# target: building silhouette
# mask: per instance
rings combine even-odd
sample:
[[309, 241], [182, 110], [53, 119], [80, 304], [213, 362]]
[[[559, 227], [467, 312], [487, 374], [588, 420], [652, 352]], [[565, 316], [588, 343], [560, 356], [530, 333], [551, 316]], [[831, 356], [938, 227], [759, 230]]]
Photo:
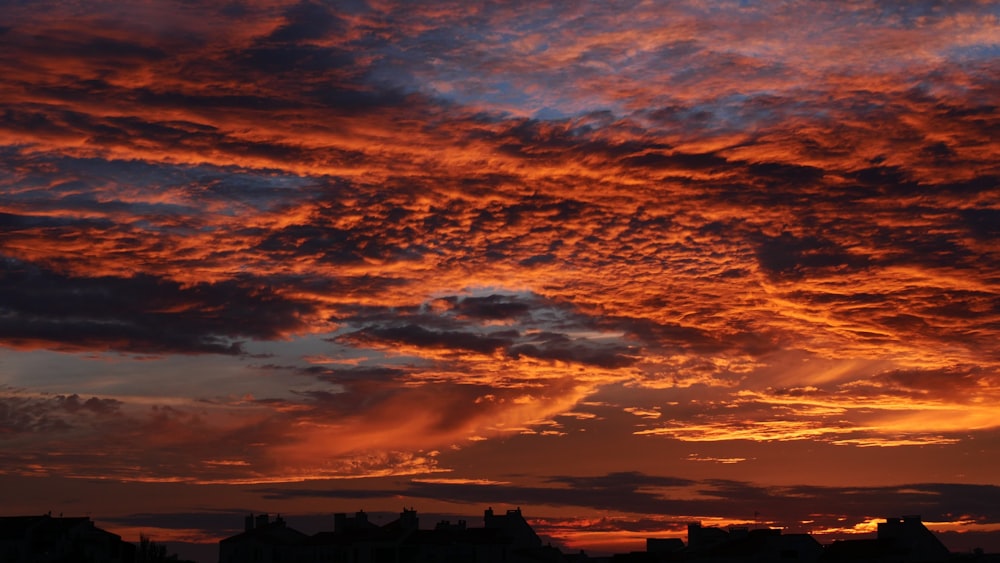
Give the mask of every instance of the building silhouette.
[[902, 518], [889, 518], [886, 522], [878, 524], [876, 538], [849, 540], [839, 540], [824, 546], [809, 534], [783, 534], [780, 529], [735, 527], [704, 527], [699, 523], [688, 524], [688, 542], [686, 546], [678, 539], [648, 539], [646, 551], [615, 555], [604, 559], [616, 563], [656, 563], [694, 561], [701, 563], [839, 563], [936, 563], [973, 561], [979, 563], [1000, 563], [1000, 558], [982, 555], [966, 556], [951, 554], [932, 532], [924, 526], [919, 516], [906, 516]]
[[1000, 563], [996, 556], [951, 554], [932, 532], [923, 525], [919, 516], [892, 517], [879, 524], [875, 538], [836, 541], [824, 547], [809, 534], [783, 534], [781, 529], [734, 527], [705, 527], [698, 523], [688, 524], [687, 545], [680, 538], [648, 538], [645, 551], [590, 558], [584, 552], [566, 553], [545, 544], [523, 517], [520, 508], [497, 513], [491, 508], [485, 509], [482, 527], [471, 527], [466, 520], [438, 522], [432, 529], [420, 529], [416, 510], [404, 508], [397, 519], [384, 525], [372, 523], [365, 512], [334, 514], [333, 529], [309, 536], [288, 527], [280, 516], [272, 520], [266, 514], [247, 517], [244, 532], [220, 541], [220, 563], [645, 563], [689, 562], [710, 563], [831, 563], [844, 562], [869, 563]]
[[826, 561], [857, 561], [877, 563], [901, 561], [916, 563], [931, 563], [948, 560], [951, 554], [934, 534], [923, 525], [920, 516], [905, 516], [901, 518], [890, 518], [877, 526], [877, 535], [876, 539], [842, 540], [833, 542], [826, 549]]
[[134, 563], [136, 551], [134, 544], [123, 541], [120, 536], [96, 527], [89, 517], [53, 517], [49, 514], [38, 516], [18, 516], [0, 517], [0, 560], [4, 563]]
[[780, 529], [735, 527], [726, 528], [704, 527], [699, 523], [690, 523], [687, 528], [688, 536], [687, 546], [678, 538], [648, 538], [645, 551], [611, 556], [606, 560], [618, 563], [654, 563], [688, 561], [723, 563], [819, 562], [823, 555], [823, 546], [809, 534], [782, 534]]
[[289, 562], [310, 560], [299, 556], [306, 552], [301, 547], [310, 536], [288, 527], [280, 515], [271, 520], [267, 514], [256, 515], [250, 515], [245, 518], [244, 531], [237, 535], [220, 541], [220, 561], [242, 562]]
[[433, 529], [420, 529], [416, 510], [404, 508], [398, 519], [381, 526], [371, 522], [363, 510], [351, 516], [341, 513], [333, 515], [333, 531], [325, 531], [309, 536], [288, 527], [280, 516], [271, 521], [266, 514], [247, 517], [244, 532], [220, 541], [220, 563], [529, 563], [563, 562], [563, 555], [558, 549], [544, 544], [524, 518], [519, 508], [496, 514], [491, 507], [484, 511], [483, 527], [470, 527], [466, 520], [438, 522]]

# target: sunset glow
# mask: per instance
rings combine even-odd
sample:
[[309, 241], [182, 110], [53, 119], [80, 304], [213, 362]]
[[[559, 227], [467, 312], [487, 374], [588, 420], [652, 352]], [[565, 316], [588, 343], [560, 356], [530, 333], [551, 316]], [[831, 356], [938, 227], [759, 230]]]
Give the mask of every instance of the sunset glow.
[[6, 514], [79, 513], [134, 542], [140, 532], [170, 542], [210, 544], [240, 528], [244, 512], [271, 512], [317, 524], [334, 512], [421, 510], [423, 521], [480, 515], [484, 506], [519, 506], [540, 533], [568, 549], [602, 552], [641, 549], [645, 537], [684, 537], [686, 522], [758, 524], [817, 534], [822, 541], [869, 530], [879, 518], [918, 513], [950, 548], [1000, 550], [1000, 36], [1000, 8], [990, 1], [836, 2], [399, 2], [389, 1], [134, 2], [41, 0], [3, 5], [0, 27], [0, 481]]

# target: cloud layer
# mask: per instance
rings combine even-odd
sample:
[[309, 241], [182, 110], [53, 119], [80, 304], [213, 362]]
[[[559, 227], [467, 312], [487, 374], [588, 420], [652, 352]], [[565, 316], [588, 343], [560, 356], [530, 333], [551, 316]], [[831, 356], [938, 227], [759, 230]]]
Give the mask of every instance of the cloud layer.
[[935, 451], [964, 451], [975, 468], [997, 461], [995, 404], [1000, 397], [1000, 269], [996, 91], [999, 15], [989, 2], [859, 2], [850, 4], [723, 2], [468, 3], [322, 2], [276, 0], [237, 6], [229, 2], [67, 5], [43, 2], [8, 5], [0, 32], [0, 361], [0, 435], [6, 474], [79, 476], [140, 481], [240, 483], [451, 472], [451, 479], [504, 479], [463, 473], [462, 451], [514, 452], [536, 438], [569, 445], [579, 435], [597, 436], [580, 457], [627, 447], [617, 471], [634, 471], [652, 443], [669, 451], [677, 466], [745, 467], [800, 446], [836, 447], [853, 461], [889, 448], [927, 465], [927, 481], [973, 486]]

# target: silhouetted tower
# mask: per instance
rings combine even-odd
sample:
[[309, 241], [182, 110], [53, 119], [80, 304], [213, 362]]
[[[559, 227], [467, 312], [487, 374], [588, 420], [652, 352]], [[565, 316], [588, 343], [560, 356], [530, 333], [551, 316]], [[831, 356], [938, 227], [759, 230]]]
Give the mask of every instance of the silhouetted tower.
[[488, 529], [500, 529], [502, 534], [511, 539], [515, 547], [529, 547], [534, 548], [542, 546], [542, 541], [523, 517], [520, 508], [507, 510], [505, 515], [495, 515], [492, 506], [484, 511], [484, 527]]
[[419, 526], [419, 521], [416, 510], [412, 508], [408, 509], [404, 508], [399, 519], [400, 527], [404, 530], [416, 530]]

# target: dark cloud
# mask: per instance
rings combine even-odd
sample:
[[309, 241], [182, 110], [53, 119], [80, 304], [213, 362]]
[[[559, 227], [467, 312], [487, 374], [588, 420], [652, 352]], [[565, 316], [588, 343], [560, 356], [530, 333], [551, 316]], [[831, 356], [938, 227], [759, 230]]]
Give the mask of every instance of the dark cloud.
[[112, 414], [118, 412], [123, 402], [115, 399], [104, 399], [93, 397], [81, 402], [80, 397], [75, 394], [67, 397], [60, 396], [56, 399], [61, 403], [61, 407], [68, 412], [73, 413], [81, 410], [101, 415]]
[[482, 297], [467, 297], [455, 300], [455, 309], [462, 315], [471, 318], [489, 320], [502, 320], [519, 318], [531, 312], [536, 302], [532, 299], [526, 299], [509, 295], [495, 294]]
[[961, 217], [972, 234], [976, 237], [983, 240], [995, 240], [1000, 234], [1000, 209], [994, 208], [974, 208], [961, 210]]
[[674, 488], [695, 485], [696, 481], [674, 477], [650, 475], [634, 471], [620, 472], [597, 476], [557, 476], [547, 479], [551, 482], [568, 486], [575, 489], [619, 489], [633, 490], [644, 487], [663, 487]]
[[108, 417], [115, 417], [120, 414], [122, 402], [115, 399], [93, 397], [83, 400], [77, 394], [34, 397], [12, 394], [0, 395], [0, 436], [12, 437], [27, 433], [32, 434], [57, 433], [66, 432], [82, 425], [91, 426]]
[[[127, 91], [117, 90], [108, 90], [106, 94], [133, 97], [136, 103], [151, 107], [199, 109], [207, 110], [216, 109], [243, 109], [253, 111], [278, 111], [294, 109], [298, 104], [288, 100], [269, 96], [244, 93], [233, 93], [203, 92], [193, 93], [155, 90], [145, 87]], [[206, 141], [211, 142], [213, 138], [221, 140], [216, 126], [198, 123], [191, 124], [185, 123], [184, 127], [206, 136]], [[248, 53], [249, 60], [254, 58]], [[66, 92], [68, 96], [73, 92]]]
[[746, 168], [752, 176], [766, 179], [777, 189], [787, 188], [802, 189], [817, 182], [824, 176], [825, 172], [822, 168], [817, 167], [777, 162], [752, 163]]
[[340, 229], [315, 225], [292, 225], [268, 234], [258, 245], [261, 250], [278, 254], [290, 254], [316, 256], [318, 261], [325, 263], [338, 264], [362, 263], [366, 260], [377, 259], [415, 260], [420, 258], [423, 249], [416, 245], [404, 243], [397, 244], [393, 241], [403, 238], [395, 236], [391, 227], [386, 227], [380, 232], [368, 233], [353, 229]]
[[55, 217], [40, 215], [26, 215], [6, 213], [0, 213], [0, 228], [7, 235], [16, 231], [39, 229], [54, 229], [65, 228], [68, 234], [77, 229], [100, 228], [108, 228], [114, 226], [113, 222], [106, 220], [93, 220], [63, 217]]
[[723, 157], [707, 153], [701, 154], [687, 154], [683, 153], [665, 154], [648, 153], [640, 156], [631, 156], [620, 161], [623, 166], [657, 169], [689, 171], [710, 170], [715, 170], [727, 164], [727, 160]]
[[529, 336], [520, 342], [510, 347], [508, 353], [515, 358], [522, 355], [545, 360], [553, 360], [575, 362], [609, 368], [617, 368], [629, 366], [638, 360], [634, 355], [634, 350], [620, 342], [608, 344], [595, 343], [586, 339], [574, 339], [564, 334], [541, 332]]
[[366, 382], [401, 379], [410, 371], [405, 369], [385, 366], [377, 366], [367, 367], [363, 366], [346, 368], [330, 368], [319, 366], [311, 366], [307, 368], [302, 368], [300, 372], [315, 376], [332, 383], [347, 383], [359, 381]]
[[[333, 47], [322, 47], [311, 45], [283, 44], [258, 46], [239, 54], [247, 69], [264, 74], [273, 73], [284, 73], [288, 75], [297, 72], [306, 72], [317, 73], [334, 70], [340, 68], [349, 68], [355, 60], [354, 54], [348, 51]], [[357, 99], [365, 99], [365, 95]], [[342, 92], [343, 96], [348, 93]]]
[[[937, 483], [907, 484], [879, 487], [765, 486], [748, 482], [716, 479], [696, 481], [681, 478], [654, 476], [633, 472], [623, 472], [591, 477], [553, 477], [550, 481], [561, 486], [533, 487], [499, 484], [452, 483], [437, 481], [413, 481], [391, 494], [471, 504], [565, 505], [604, 511], [608, 510], [680, 518], [700, 517], [748, 518], [756, 512], [763, 514], [769, 522], [797, 529], [801, 528], [800, 520], [819, 517], [828, 518], [830, 526], [847, 527], [865, 521], [873, 515], [887, 517], [902, 514], [920, 513], [927, 521], [948, 521], [957, 513], [981, 523], [1000, 523], [997, 501], [1000, 497], [1000, 487], [988, 485], [941, 484]], [[366, 492], [301, 488], [258, 488], [253, 490], [269, 500], [300, 498], [366, 498]], [[390, 494], [388, 490], [369, 490], [377, 496]], [[698, 499], [691, 499], [692, 490], [697, 491]]]
[[249, 278], [213, 283], [199, 283], [186, 287], [177, 282], [142, 274], [129, 278], [109, 276], [90, 277], [62, 274], [8, 258], [0, 262], [0, 306], [5, 313], [0, 321], [0, 338], [12, 345], [32, 347], [45, 346], [72, 349], [110, 349], [137, 352], [163, 353], [167, 352], [239, 354], [244, 350], [236, 338], [276, 339], [286, 331], [298, 329], [306, 316], [314, 311], [313, 305], [290, 299], [258, 286]]
[[872, 378], [872, 382], [882, 382], [893, 387], [919, 394], [929, 394], [936, 397], [954, 396], [957, 400], [971, 399], [975, 397], [977, 389], [997, 387], [1000, 382], [1000, 377], [988, 370], [978, 367], [957, 367], [929, 370], [894, 370], [882, 373]]
[[510, 336], [516, 336], [505, 332], [506, 338], [496, 336], [455, 331], [432, 331], [416, 325], [405, 325], [394, 327], [384, 327], [365, 329], [352, 333], [348, 336], [339, 340], [343, 341], [347, 339], [362, 345], [366, 342], [379, 341], [390, 344], [394, 343], [434, 349], [457, 349], [474, 351], [484, 354], [490, 354], [501, 348], [509, 346], [511, 342]]
[[790, 277], [794, 278], [835, 271], [850, 271], [866, 267], [869, 260], [866, 256], [851, 252], [835, 242], [818, 236], [799, 237], [787, 232], [775, 237], [763, 237], [757, 248], [756, 254], [761, 267], [771, 275], [778, 277]]
[[[602, 327], [602, 322], [581, 313], [564, 304], [547, 300], [537, 295], [508, 295], [494, 294], [482, 297], [444, 297], [436, 301], [447, 307], [440, 314], [432, 312], [427, 304], [421, 308], [385, 310], [381, 309], [359, 310], [353, 315], [337, 318], [342, 322], [362, 327], [335, 338], [337, 342], [384, 348], [401, 345], [432, 350], [464, 350], [486, 355], [502, 352], [508, 357], [517, 358], [524, 356], [537, 359], [579, 363], [607, 368], [627, 367], [637, 361], [638, 346], [620, 337], [595, 339], [590, 336], [573, 336], [571, 332], [595, 330]], [[503, 328], [495, 327], [487, 328], [481, 323], [504, 319], [513, 323]]]
[[60, 33], [48, 31], [30, 35], [14, 33], [0, 34], [8, 42], [8, 46], [17, 49], [28, 49], [56, 60], [81, 58], [92, 64], [99, 63], [111, 63], [119, 65], [133, 65], [154, 63], [168, 57], [165, 47], [137, 37], [127, 37], [115, 36], [114, 30], [92, 30], [92, 34]]
[[651, 347], [661, 347], [665, 349], [691, 349], [709, 353], [723, 350], [730, 347], [734, 342], [723, 342], [718, 338], [707, 331], [696, 327], [686, 326], [679, 323], [664, 322], [660, 323], [654, 322], [644, 319], [621, 318], [607, 319], [606, 327], [623, 329]]
[[287, 22], [276, 29], [268, 36], [267, 40], [277, 42], [298, 42], [325, 38], [331, 35], [341, 34], [346, 31], [346, 27], [342, 19], [332, 12], [328, 6], [318, 3], [303, 1], [288, 8], [285, 14]]

